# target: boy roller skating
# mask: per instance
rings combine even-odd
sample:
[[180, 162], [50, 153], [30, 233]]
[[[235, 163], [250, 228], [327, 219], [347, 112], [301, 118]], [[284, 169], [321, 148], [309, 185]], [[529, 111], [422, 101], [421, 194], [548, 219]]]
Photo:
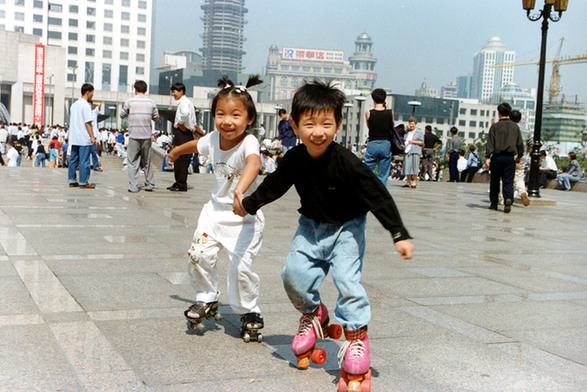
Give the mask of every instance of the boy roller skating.
[[297, 334], [293, 338], [292, 349], [298, 360], [298, 368], [308, 368], [309, 359], [323, 361], [315, 347], [316, 340], [332, 333], [335, 338], [340, 335], [335, 326], [328, 327], [329, 321], [328, 311], [321, 301], [318, 289], [329, 271], [339, 292], [334, 314], [344, 329], [345, 343], [338, 354], [341, 371], [339, 391], [370, 391], [370, 358], [367, 326], [371, 317], [370, 305], [365, 290], [360, 282], [365, 245], [366, 212], [371, 211], [390, 233], [396, 249], [404, 259], [411, 259], [414, 248], [404, 227], [394, 201], [382, 183], [354, 154], [333, 141], [342, 121], [342, 109], [346, 99], [344, 93], [329, 84], [311, 82], [297, 90], [292, 103], [291, 120], [294, 131], [303, 143], [287, 152], [275, 172], [269, 175], [251, 196], [245, 198], [242, 194], [235, 193], [235, 212], [240, 215], [255, 214], [259, 208], [281, 197], [294, 185], [301, 201], [299, 225], [293, 240], [286, 264], [281, 274], [286, 292], [295, 308], [302, 313]]

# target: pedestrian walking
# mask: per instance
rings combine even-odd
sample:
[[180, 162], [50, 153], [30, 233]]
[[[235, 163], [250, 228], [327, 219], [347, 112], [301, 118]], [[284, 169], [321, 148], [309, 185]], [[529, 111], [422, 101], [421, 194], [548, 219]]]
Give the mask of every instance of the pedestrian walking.
[[379, 88], [372, 91], [371, 96], [374, 102], [374, 109], [370, 110], [365, 113], [367, 126], [369, 130], [368, 141], [365, 154], [364, 162], [377, 176], [382, 183], [387, 187], [387, 180], [390, 175], [392, 158], [391, 145], [391, 138], [392, 136], [391, 129], [394, 125], [393, 120], [393, 111], [387, 109], [386, 98], [387, 95], [385, 90]]

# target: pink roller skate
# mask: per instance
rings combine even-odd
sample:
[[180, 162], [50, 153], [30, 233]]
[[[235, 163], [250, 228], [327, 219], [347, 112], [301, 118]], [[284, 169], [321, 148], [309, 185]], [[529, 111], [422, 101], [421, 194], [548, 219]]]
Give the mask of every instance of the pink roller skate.
[[334, 324], [329, 325], [329, 318], [327, 308], [321, 303], [313, 313], [305, 313], [301, 316], [298, 332], [294, 337], [292, 344], [292, 350], [297, 358], [297, 367], [300, 369], [307, 369], [310, 363], [310, 359], [317, 364], [323, 364], [326, 359], [326, 351], [316, 348], [315, 344], [318, 337], [323, 340], [327, 337], [331, 337], [338, 340], [342, 334], [342, 326]]
[[339, 362], [341, 366], [341, 374], [339, 382], [339, 392], [369, 392], [371, 384], [369, 341], [367, 335], [367, 326], [353, 331], [344, 330], [345, 336], [347, 340], [342, 346], [338, 356]]

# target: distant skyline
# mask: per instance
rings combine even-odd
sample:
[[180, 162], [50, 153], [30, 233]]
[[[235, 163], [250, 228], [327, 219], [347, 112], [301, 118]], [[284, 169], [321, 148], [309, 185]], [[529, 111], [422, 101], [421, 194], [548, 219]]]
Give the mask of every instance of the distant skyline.
[[[411, 94], [425, 82], [429, 88], [440, 88], [473, 71], [473, 56], [494, 36], [501, 38], [509, 49], [516, 51], [516, 61], [538, 60], [540, 52], [541, 23], [528, 21], [521, 1], [508, 0], [432, 2], [428, 0], [381, 1], [365, 0], [359, 3], [351, 0], [287, 0], [278, 2], [273, 0], [247, 0], [245, 4], [249, 11], [245, 16], [245, 55], [243, 59], [245, 73], [264, 73], [270, 45], [343, 50], [347, 59], [354, 54], [354, 40], [365, 31], [373, 40], [373, 54], [378, 59], [375, 69], [378, 75], [377, 87], [391, 88], [393, 93]], [[165, 51], [191, 50], [201, 54], [203, 26], [201, 21], [203, 0], [157, 0], [155, 21], [156, 35], [154, 46], [156, 60]], [[587, 24], [583, 21], [587, 11], [587, 1], [571, 0], [559, 23], [549, 23], [547, 59], [555, 55], [561, 37], [565, 38], [561, 53], [563, 57], [587, 53]], [[568, 101], [574, 101], [576, 94], [583, 103], [587, 103], [587, 63], [560, 66], [562, 91]], [[514, 81], [523, 88], [536, 89], [538, 80], [538, 65], [515, 67]], [[552, 67], [547, 64], [545, 82], [547, 87]], [[543, 1], [537, 0], [537, 8], [542, 7]]]

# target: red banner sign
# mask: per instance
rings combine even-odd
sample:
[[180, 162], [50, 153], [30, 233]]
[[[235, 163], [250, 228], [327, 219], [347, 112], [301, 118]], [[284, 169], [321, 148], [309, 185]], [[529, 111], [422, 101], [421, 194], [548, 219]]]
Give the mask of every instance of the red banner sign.
[[45, 59], [45, 46], [41, 44], [35, 44], [35, 55], [34, 78], [33, 103], [33, 123], [40, 127], [43, 126], [44, 102], [44, 81]]

